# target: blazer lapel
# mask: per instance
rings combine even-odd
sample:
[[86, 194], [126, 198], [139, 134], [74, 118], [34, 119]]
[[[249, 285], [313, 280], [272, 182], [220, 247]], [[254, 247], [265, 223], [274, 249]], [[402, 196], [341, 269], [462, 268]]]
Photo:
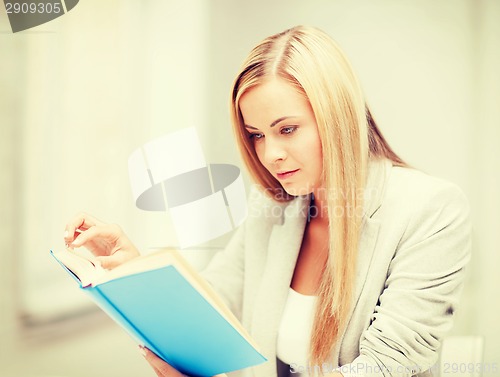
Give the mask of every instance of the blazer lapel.
[[385, 189], [385, 182], [392, 163], [388, 160], [383, 159], [370, 162], [368, 175], [364, 193], [364, 211], [362, 227], [358, 248], [357, 273], [353, 305], [351, 309], [351, 314], [359, 298], [366, 280], [367, 272], [370, 266], [378, 235], [380, 224], [380, 220], [372, 218], [376, 211], [380, 208], [382, 199]]
[[[366, 282], [368, 271], [371, 266], [380, 226], [380, 220], [372, 218], [376, 211], [380, 208], [385, 189], [385, 184], [393, 162], [384, 159], [370, 162], [367, 180], [365, 187], [364, 204], [364, 211], [361, 236], [359, 241], [357, 267], [356, 282], [353, 297], [353, 303], [350, 308], [349, 317], [351, 318], [358, 302]], [[336, 355], [339, 355], [340, 347], [346, 331], [345, 327], [336, 345]]]
[[298, 197], [285, 207], [281, 224], [274, 225], [269, 237], [268, 250], [268, 258], [262, 276], [261, 285], [258, 290], [254, 308], [254, 313], [251, 328], [252, 335], [256, 341], [262, 348], [262, 352], [269, 358], [268, 362], [255, 369], [255, 376], [264, 376], [276, 371], [276, 365], [274, 357], [276, 350], [276, 337], [287, 296], [304, 233], [310, 197]]

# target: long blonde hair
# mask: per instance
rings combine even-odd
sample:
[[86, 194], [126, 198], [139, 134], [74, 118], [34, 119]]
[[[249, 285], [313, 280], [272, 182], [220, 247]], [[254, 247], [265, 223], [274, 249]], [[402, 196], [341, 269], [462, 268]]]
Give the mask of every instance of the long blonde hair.
[[[310, 347], [310, 362], [314, 365], [320, 365], [328, 360], [337, 339], [347, 322], [354, 289], [358, 243], [361, 231], [362, 214], [351, 209], [363, 209], [363, 194], [369, 158], [387, 158], [397, 165], [406, 165], [392, 150], [383, 137], [372, 117], [357, 79], [348, 61], [336, 43], [324, 32], [312, 27], [298, 26], [267, 38], [260, 43], [250, 52], [234, 82], [230, 102], [232, 123], [243, 159], [252, 177], [277, 201], [292, 200], [292, 196], [287, 195], [279, 182], [261, 164], [245, 129], [239, 103], [243, 94], [271, 77], [279, 77], [290, 83], [308, 99], [315, 116], [321, 141], [323, 166], [322, 176], [326, 191], [329, 220], [329, 244], [328, 259], [321, 277]], [[340, 215], [334, 215], [339, 209], [343, 210]]]

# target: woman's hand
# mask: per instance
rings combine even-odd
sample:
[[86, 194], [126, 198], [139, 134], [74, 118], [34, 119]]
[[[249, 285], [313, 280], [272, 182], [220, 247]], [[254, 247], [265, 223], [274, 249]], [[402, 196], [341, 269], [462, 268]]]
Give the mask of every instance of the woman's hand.
[[[158, 377], [184, 377], [187, 375], [182, 374], [160, 358], [155, 354], [148, 349], [144, 347], [140, 347], [141, 352], [147, 361], [154, 370]], [[226, 374], [220, 374], [213, 377], [227, 377]]]
[[110, 269], [140, 255], [138, 251], [119, 226], [115, 224], [106, 224], [87, 214], [83, 213], [78, 215], [67, 224], [65, 230], [64, 239], [67, 247], [73, 248], [83, 246], [93, 253], [103, 268]]

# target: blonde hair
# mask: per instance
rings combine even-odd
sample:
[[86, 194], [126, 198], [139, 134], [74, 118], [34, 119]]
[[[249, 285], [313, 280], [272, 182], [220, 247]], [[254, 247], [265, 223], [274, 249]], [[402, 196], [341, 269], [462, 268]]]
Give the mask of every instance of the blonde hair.
[[[246, 130], [239, 106], [240, 99], [245, 92], [272, 77], [282, 78], [291, 84], [308, 99], [315, 116], [321, 141], [323, 169], [322, 176], [327, 195], [327, 205], [329, 217], [329, 242], [328, 259], [321, 277], [313, 328], [311, 336], [310, 361], [315, 366], [327, 361], [338, 337], [347, 324], [354, 289], [358, 243], [361, 231], [362, 214], [351, 210], [363, 208], [363, 195], [359, 195], [364, 190], [369, 158], [387, 158], [397, 165], [406, 165], [392, 150], [383, 137], [371, 115], [356, 77], [347, 59], [336, 43], [325, 33], [313, 27], [298, 26], [267, 38], [251, 51], [234, 83], [231, 98], [231, 117], [238, 144], [244, 161], [252, 177], [277, 201], [287, 201], [294, 198], [285, 192], [282, 186], [260, 162]], [[343, 210], [342, 215], [334, 215], [333, 208]]]

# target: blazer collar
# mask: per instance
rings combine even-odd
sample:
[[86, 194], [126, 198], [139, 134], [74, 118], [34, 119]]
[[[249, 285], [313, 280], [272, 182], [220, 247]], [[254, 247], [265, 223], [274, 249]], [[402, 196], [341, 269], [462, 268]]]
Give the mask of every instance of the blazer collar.
[[364, 217], [371, 218], [378, 209], [380, 208], [385, 190], [386, 182], [392, 166], [392, 162], [387, 159], [375, 159], [369, 161], [368, 168], [368, 172], [364, 192]]

